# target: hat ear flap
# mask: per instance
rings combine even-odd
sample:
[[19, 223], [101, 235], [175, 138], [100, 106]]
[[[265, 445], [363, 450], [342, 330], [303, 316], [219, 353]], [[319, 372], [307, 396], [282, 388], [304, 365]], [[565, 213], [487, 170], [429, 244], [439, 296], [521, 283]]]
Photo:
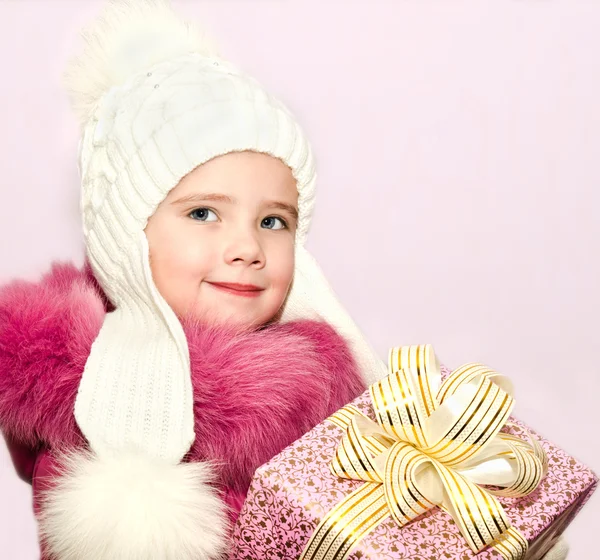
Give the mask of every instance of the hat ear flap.
[[387, 374], [386, 364], [380, 359], [341, 304], [316, 261], [304, 246], [297, 246], [294, 279], [281, 313], [280, 321], [285, 322], [301, 319], [322, 319], [334, 327], [348, 342], [361, 372], [364, 382], [369, 385], [382, 378]]

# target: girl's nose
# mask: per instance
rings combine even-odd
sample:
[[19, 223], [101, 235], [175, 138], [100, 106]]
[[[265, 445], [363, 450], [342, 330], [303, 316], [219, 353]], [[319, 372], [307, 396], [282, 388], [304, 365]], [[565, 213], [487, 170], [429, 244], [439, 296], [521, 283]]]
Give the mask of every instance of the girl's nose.
[[264, 251], [257, 237], [248, 231], [241, 231], [234, 237], [232, 237], [226, 247], [224, 257], [227, 264], [233, 264], [237, 262], [242, 262], [248, 265], [253, 265], [258, 268], [262, 268], [265, 263], [265, 258]]

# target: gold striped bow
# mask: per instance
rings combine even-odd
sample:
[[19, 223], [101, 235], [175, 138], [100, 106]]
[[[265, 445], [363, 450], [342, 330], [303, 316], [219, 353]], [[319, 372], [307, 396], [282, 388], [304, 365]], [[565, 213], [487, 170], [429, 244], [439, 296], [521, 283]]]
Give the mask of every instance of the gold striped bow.
[[510, 380], [481, 364], [467, 364], [453, 371], [442, 384], [439, 364], [431, 345], [393, 347], [389, 353], [389, 375], [369, 387], [377, 424], [350, 404], [328, 419], [346, 430], [331, 466], [333, 473], [341, 477], [365, 481], [363, 485], [349, 495], [323, 518], [304, 550], [300, 560], [341, 560], [347, 558], [357, 542], [390, 515], [401, 527], [437, 505], [451, 515], [472, 550], [477, 553], [490, 544], [507, 560], [524, 559], [528, 546], [527, 541], [511, 524], [496, 496], [522, 497], [533, 491], [547, 472], [547, 458], [538, 441], [530, 435], [530, 443], [500, 431], [507, 421], [514, 405]]

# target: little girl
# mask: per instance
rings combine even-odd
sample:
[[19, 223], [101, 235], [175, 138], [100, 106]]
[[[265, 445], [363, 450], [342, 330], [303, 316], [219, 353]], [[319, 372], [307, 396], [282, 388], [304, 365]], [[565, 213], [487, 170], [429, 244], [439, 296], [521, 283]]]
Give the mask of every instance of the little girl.
[[315, 171], [310, 145], [289, 111], [255, 81], [221, 58], [209, 41], [173, 13], [165, 0], [109, 2], [101, 19], [88, 30], [85, 52], [69, 66], [67, 81], [82, 127], [79, 159], [82, 189], [81, 207], [87, 260], [84, 270], [58, 263], [36, 284], [19, 281], [4, 287], [0, 296], [0, 423], [19, 475], [33, 485], [34, 505], [44, 557], [60, 559], [194, 560], [216, 558], [227, 552], [228, 530], [238, 514], [255, 469], [358, 394], [385, 370], [342, 308], [303, 245], [314, 203]]
[[310, 145], [290, 112], [250, 77], [219, 56], [213, 45], [195, 28], [177, 18], [164, 0], [110, 1], [102, 17], [87, 31], [85, 52], [68, 68], [68, 84], [82, 127], [79, 158], [82, 191], [81, 205], [87, 261], [82, 271], [69, 264], [55, 264], [39, 283], [15, 281], [0, 291], [0, 423], [18, 474], [32, 485], [43, 558], [60, 560], [199, 560], [226, 556], [228, 533], [239, 512], [255, 469], [385, 374], [385, 368], [341, 306], [304, 244], [314, 203], [315, 171]]

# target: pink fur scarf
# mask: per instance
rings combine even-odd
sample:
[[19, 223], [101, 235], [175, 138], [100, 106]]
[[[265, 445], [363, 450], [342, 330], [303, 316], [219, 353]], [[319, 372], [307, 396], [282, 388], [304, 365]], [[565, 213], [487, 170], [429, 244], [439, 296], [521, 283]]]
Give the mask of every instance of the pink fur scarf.
[[[254, 470], [326, 417], [362, 392], [364, 385], [346, 342], [326, 322], [303, 320], [284, 324], [273, 324], [255, 332], [236, 333], [225, 327], [205, 327], [189, 322], [184, 324], [190, 352], [196, 439], [186, 458], [190, 461], [211, 460], [218, 468], [219, 483], [233, 491], [245, 493]], [[110, 306], [88, 267], [81, 271], [72, 264], [55, 264], [39, 283], [15, 281], [0, 289], [0, 429], [12, 439], [32, 448], [74, 447], [85, 446], [85, 441], [75, 422], [73, 410], [79, 382], [92, 343]]]

